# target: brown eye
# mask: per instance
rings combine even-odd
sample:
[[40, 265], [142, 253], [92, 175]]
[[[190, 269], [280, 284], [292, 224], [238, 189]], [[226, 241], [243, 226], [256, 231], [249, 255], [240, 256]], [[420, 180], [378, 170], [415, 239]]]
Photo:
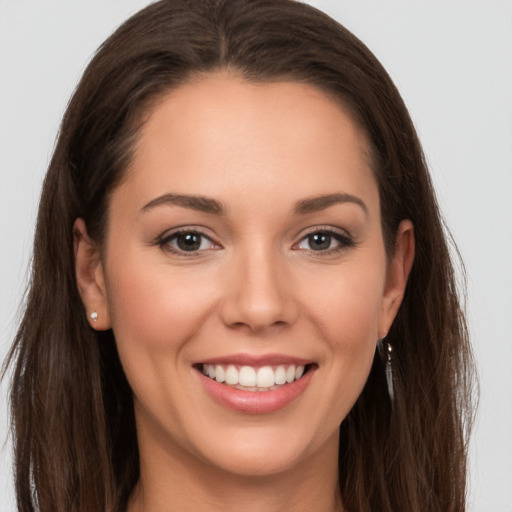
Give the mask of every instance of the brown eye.
[[312, 252], [329, 254], [333, 252], [341, 251], [355, 245], [354, 241], [348, 234], [327, 230], [319, 230], [311, 232], [302, 238], [295, 248]]
[[206, 250], [215, 248], [217, 247], [210, 238], [203, 234], [195, 231], [179, 231], [181, 232], [176, 232], [162, 239], [159, 243], [161, 247], [170, 251], [178, 253], [195, 253]]
[[316, 233], [308, 236], [307, 239], [308, 243], [311, 250], [320, 251], [327, 250], [331, 248], [331, 244], [333, 240], [331, 235], [326, 233]]
[[297, 248], [320, 252], [335, 249], [343, 245], [341, 239], [340, 241], [341, 236], [327, 231], [320, 231], [311, 233], [302, 239]]
[[184, 251], [198, 251], [201, 247], [202, 237], [196, 233], [183, 233], [185, 234], [180, 234], [176, 236], [176, 244], [178, 248]]

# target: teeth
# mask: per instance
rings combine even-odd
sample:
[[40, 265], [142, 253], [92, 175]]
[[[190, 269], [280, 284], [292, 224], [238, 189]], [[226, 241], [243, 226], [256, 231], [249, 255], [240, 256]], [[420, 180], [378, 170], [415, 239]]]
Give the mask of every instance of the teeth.
[[286, 383], [286, 370], [283, 366], [279, 366], [276, 370], [275, 372], [274, 379], [276, 385], [281, 385]]
[[224, 368], [220, 365], [217, 365], [215, 368], [215, 375], [212, 377], [210, 378], [214, 378], [219, 382], [223, 382], [226, 380]]
[[301, 378], [304, 373], [305, 367], [301, 365], [290, 365], [286, 367], [282, 365], [276, 367], [266, 366], [258, 368], [254, 368], [250, 366], [243, 366], [239, 368], [234, 365], [214, 365], [204, 364], [202, 367], [203, 374], [218, 382], [239, 388], [251, 388], [252, 391], [265, 390], [292, 382]]
[[229, 365], [225, 373], [225, 380], [226, 384], [231, 385], [237, 385], [239, 382], [239, 373], [236, 367], [232, 365]]
[[251, 367], [247, 366], [243, 366], [239, 372], [239, 384], [243, 386], [250, 387], [254, 387], [256, 384], [256, 371]]
[[268, 388], [275, 384], [275, 378], [274, 373], [271, 367], [266, 366], [259, 369], [256, 375], [256, 383], [257, 387]]

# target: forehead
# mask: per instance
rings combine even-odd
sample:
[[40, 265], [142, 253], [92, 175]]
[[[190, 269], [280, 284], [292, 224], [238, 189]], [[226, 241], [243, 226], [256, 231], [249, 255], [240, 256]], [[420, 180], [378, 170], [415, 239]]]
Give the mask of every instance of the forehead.
[[224, 72], [203, 77], [172, 90], [152, 108], [140, 133], [133, 161], [123, 186], [131, 187], [147, 200], [164, 192], [191, 193], [208, 196], [243, 197], [250, 201], [258, 194], [270, 195], [287, 191], [291, 201], [301, 197], [334, 192], [359, 193], [368, 186], [376, 192], [376, 184], [370, 164], [365, 135], [340, 103], [312, 85], [294, 82], [251, 83], [234, 74]]

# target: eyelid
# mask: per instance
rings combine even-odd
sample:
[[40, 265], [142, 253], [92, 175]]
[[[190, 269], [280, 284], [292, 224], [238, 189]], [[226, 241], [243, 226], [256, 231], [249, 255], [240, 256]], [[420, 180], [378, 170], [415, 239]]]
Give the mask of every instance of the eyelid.
[[[352, 235], [346, 230], [332, 226], [322, 225], [318, 225], [305, 229], [307, 230], [301, 232], [300, 236], [297, 241], [293, 244], [292, 249], [294, 250], [307, 252], [316, 256], [324, 256], [345, 251], [350, 248], [355, 246], [357, 244]], [[317, 233], [327, 234], [334, 237], [339, 242], [339, 246], [330, 249], [322, 250], [302, 249], [298, 247], [306, 238]]]
[[[166, 231], [155, 240], [154, 245], [160, 246], [161, 249], [178, 256], [189, 257], [200, 256], [206, 252], [222, 248], [213, 238], [213, 237], [206, 234], [202, 229], [195, 226], [180, 226]], [[208, 240], [211, 244], [215, 246], [214, 248], [202, 249], [191, 251], [179, 250], [181, 249], [171, 246], [169, 242], [179, 236], [181, 234], [194, 234]]]
[[[316, 225], [307, 228], [301, 231], [296, 237], [299, 242], [308, 236], [317, 233], [326, 233], [349, 239], [353, 239], [352, 234], [345, 229], [340, 228], [330, 225]], [[293, 244], [296, 245], [297, 242]]]
[[327, 232], [340, 235], [340, 236], [344, 236], [351, 237], [351, 234], [345, 229], [330, 225], [326, 225], [320, 224], [321, 225], [316, 225], [306, 228], [298, 235], [301, 239], [313, 233], [322, 232]]

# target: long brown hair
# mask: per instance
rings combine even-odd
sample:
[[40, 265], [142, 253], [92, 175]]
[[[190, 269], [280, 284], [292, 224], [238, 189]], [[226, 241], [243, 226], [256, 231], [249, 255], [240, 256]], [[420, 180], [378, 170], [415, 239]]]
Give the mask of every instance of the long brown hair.
[[140, 129], [151, 107], [163, 94], [196, 76], [228, 67], [251, 81], [293, 80], [314, 85], [342, 102], [362, 127], [371, 146], [374, 171], [380, 191], [383, 234], [389, 255], [393, 251], [395, 232], [401, 219], [411, 219], [415, 227], [416, 257], [402, 306], [387, 338], [394, 349], [395, 402], [392, 408], [386, 389], [383, 363], [377, 354], [367, 383], [358, 401], [340, 427], [339, 483], [346, 510], [362, 512], [399, 511], [449, 512], [465, 510], [467, 436], [472, 418], [473, 364], [447, 239], [419, 141], [402, 99], [382, 66], [364, 44], [338, 23], [312, 7], [289, 0], [164, 0], [154, 3], [128, 20], [102, 45], [85, 72], [67, 108], [43, 187], [35, 236], [32, 273], [25, 312], [7, 362], [15, 365], [10, 399], [14, 437], [16, 494], [20, 511], [62, 512], [123, 511], [140, 473], [131, 391], [121, 368], [112, 331], [96, 332], [88, 326], [75, 279], [72, 226], [77, 216], [85, 219], [90, 236], [101, 245], [108, 220], [108, 200], [130, 162]]

